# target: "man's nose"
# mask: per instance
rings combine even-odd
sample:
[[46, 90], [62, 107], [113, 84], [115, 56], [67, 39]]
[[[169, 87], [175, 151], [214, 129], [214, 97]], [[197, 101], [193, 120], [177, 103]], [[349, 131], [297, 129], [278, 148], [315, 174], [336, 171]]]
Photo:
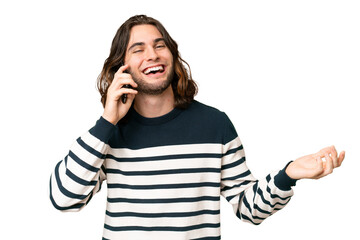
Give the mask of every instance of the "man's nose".
[[156, 51], [153, 47], [148, 47], [148, 48], [146, 52], [146, 60], [149, 61], [153, 61], [158, 59], [158, 55]]

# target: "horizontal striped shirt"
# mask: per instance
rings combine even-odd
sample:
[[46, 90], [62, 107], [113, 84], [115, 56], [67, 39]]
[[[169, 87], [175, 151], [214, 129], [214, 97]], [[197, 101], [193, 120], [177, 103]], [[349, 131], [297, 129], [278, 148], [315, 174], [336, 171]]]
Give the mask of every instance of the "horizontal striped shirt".
[[155, 118], [144, 118], [131, 108], [125, 120], [114, 126], [101, 117], [91, 129], [75, 141], [66, 157], [57, 164], [50, 178], [50, 198], [54, 206], [61, 211], [77, 211], [83, 208], [100, 189], [103, 181], [107, 182], [107, 204], [103, 234], [103, 239], [173, 239], [220, 239], [220, 196], [224, 197], [233, 207], [235, 215], [244, 221], [254, 224], [259, 224], [266, 218], [285, 206], [293, 194], [291, 183], [283, 170], [271, 173], [260, 181], [254, 178], [247, 166], [243, 146], [232, 123], [224, 113], [195, 101], [186, 109], [174, 109], [166, 115]]

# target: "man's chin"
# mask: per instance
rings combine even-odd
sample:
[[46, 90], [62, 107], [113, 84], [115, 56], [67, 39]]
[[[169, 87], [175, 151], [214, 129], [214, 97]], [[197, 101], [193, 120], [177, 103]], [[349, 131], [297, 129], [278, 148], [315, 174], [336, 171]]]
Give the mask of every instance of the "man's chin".
[[[171, 84], [172, 80], [173, 74], [172, 75], [163, 80], [153, 79], [150, 78], [146, 80], [132, 76], [134, 81], [135, 81], [138, 86], [136, 90], [140, 93], [146, 94], [149, 95], [159, 95], [163, 93], [164, 91], [168, 89]], [[147, 80], [150, 81], [157, 82], [155, 83], [151, 83], [147, 82]]]
[[148, 83], [143, 80], [133, 78], [135, 82], [136, 82], [138, 86], [136, 90], [140, 93], [150, 95], [159, 95], [163, 93], [171, 84], [171, 81], [167, 80], [162, 81], [164, 82], [156, 83]]

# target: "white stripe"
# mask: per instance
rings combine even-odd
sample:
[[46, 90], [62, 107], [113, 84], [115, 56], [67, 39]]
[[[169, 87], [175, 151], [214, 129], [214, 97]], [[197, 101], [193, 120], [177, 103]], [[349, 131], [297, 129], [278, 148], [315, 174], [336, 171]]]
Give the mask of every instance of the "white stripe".
[[104, 228], [103, 237], [110, 239], [124, 239], [139, 240], [143, 240], [146, 235], [146, 239], [167, 240], [171, 239], [172, 240], [179, 240], [199, 238], [203, 237], [212, 236], [220, 236], [220, 228], [207, 228], [189, 231], [187, 232], [170, 232], [148, 231], [131, 231], [117, 232], [113, 232]]
[[[87, 195], [93, 190], [94, 186], [88, 186], [84, 187], [84, 185], [82, 185], [74, 181], [69, 177], [65, 174], [65, 166], [64, 162], [62, 162], [59, 167], [59, 176], [62, 184], [64, 188], [73, 193], [81, 195]], [[93, 173], [91, 177], [91, 180], [97, 180], [99, 176], [100, 172], [96, 173]]]
[[105, 219], [105, 223], [111, 226], [131, 226], [154, 227], [161, 227], [165, 226], [170, 227], [186, 227], [200, 224], [205, 223], [220, 223], [220, 214], [216, 215], [202, 215], [191, 217], [180, 217], [170, 218], [166, 217], [162, 218], [151, 218], [129, 217], [123, 217], [113, 218], [106, 215]]
[[178, 211], [185, 212], [192, 212], [206, 209], [211, 210], [220, 210], [220, 201], [202, 201], [200, 202], [192, 202], [186, 203], [188, 202], [177, 203], [155, 204], [146, 204], [124, 203], [113, 203], [107, 202], [107, 210], [111, 212], [128, 212], [151, 213], [159, 213], [180, 212]]
[[116, 169], [120, 169], [123, 171], [139, 171], [141, 168], [141, 171], [165, 170], [183, 168], [218, 168], [220, 171], [221, 165], [221, 158], [187, 158], [185, 159], [175, 159], [156, 161], [134, 162], [128, 162], [122, 163], [112, 159], [106, 159], [106, 164], [107, 168]]
[[201, 187], [199, 188], [194, 188], [172, 189], [162, 189], [144, 190], [122, 189], [118, 189], [108, 188], [108, 196], [112, 198], [132, 198], [151, 199], [158, 198], [156, 199], [165, 198], [188, 198], [206, 196], [219, 196], [219, 188], [213, 187]]
[[89, 132], [87, 132], [81, 136], [81, 140], [83, 140], [86, 144], [90, 146], [94, 149], [99, 152], [105, 153], [110, 147], [109, 145], [104, 143], [94, 136]]
[[184, 144], [182, 145], [173, 145], [153, 147], [146, 148], [135, 150], [124, 148], [114, 148], [110, 149], [108, 153], [114, 156], [126, 158], [148, 157], [159, 156], [173, 155], [180, 154], [192, 154], [205, 153], [222, 154], [222, 144]]
[[236, 148], [242, 145], [241, 141], [239, 137], [236, 137], [236, 138], [224, 145], [223, 149], [223, 153], [225, 153], [229, 150]]
[[220, 182], [220, 174], [215, 172], [213, 173], [201, 173], [193, 174], [189, 173], [175, 174], [151, 175], [152, 176], [125, 176], [118, 174], [113, 174], [107, 173], [107, 183], [119, 183], [137, 185], [160, 184], [184, 183], [201, 182]]

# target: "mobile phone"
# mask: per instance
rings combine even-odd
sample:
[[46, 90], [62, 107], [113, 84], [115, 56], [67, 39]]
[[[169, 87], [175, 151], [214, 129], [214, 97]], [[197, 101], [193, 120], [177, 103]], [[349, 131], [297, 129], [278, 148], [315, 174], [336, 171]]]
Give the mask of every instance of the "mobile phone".
[[[127, 100], [127, 94], [123, 94], [121, 97], [122, 103], [124, 103], [125, 104]], [[127, 84], [122, 87], [126, 88], [132, 88], [132, 86], [128, 84]]]
[[[121, 97], [121, 99], [122, 103], [123, 103], [125, 104], [127, 100], [127, 94], [123, 94]], [[128, 84], [127, 84], [122, 87], [126, 88], [132, 88], [132, 86]], [[125, 64], [122, 62], [121, 62], [119, 67], [118, 69]], [[128, 73], [125, 69], [124, 73]]]

